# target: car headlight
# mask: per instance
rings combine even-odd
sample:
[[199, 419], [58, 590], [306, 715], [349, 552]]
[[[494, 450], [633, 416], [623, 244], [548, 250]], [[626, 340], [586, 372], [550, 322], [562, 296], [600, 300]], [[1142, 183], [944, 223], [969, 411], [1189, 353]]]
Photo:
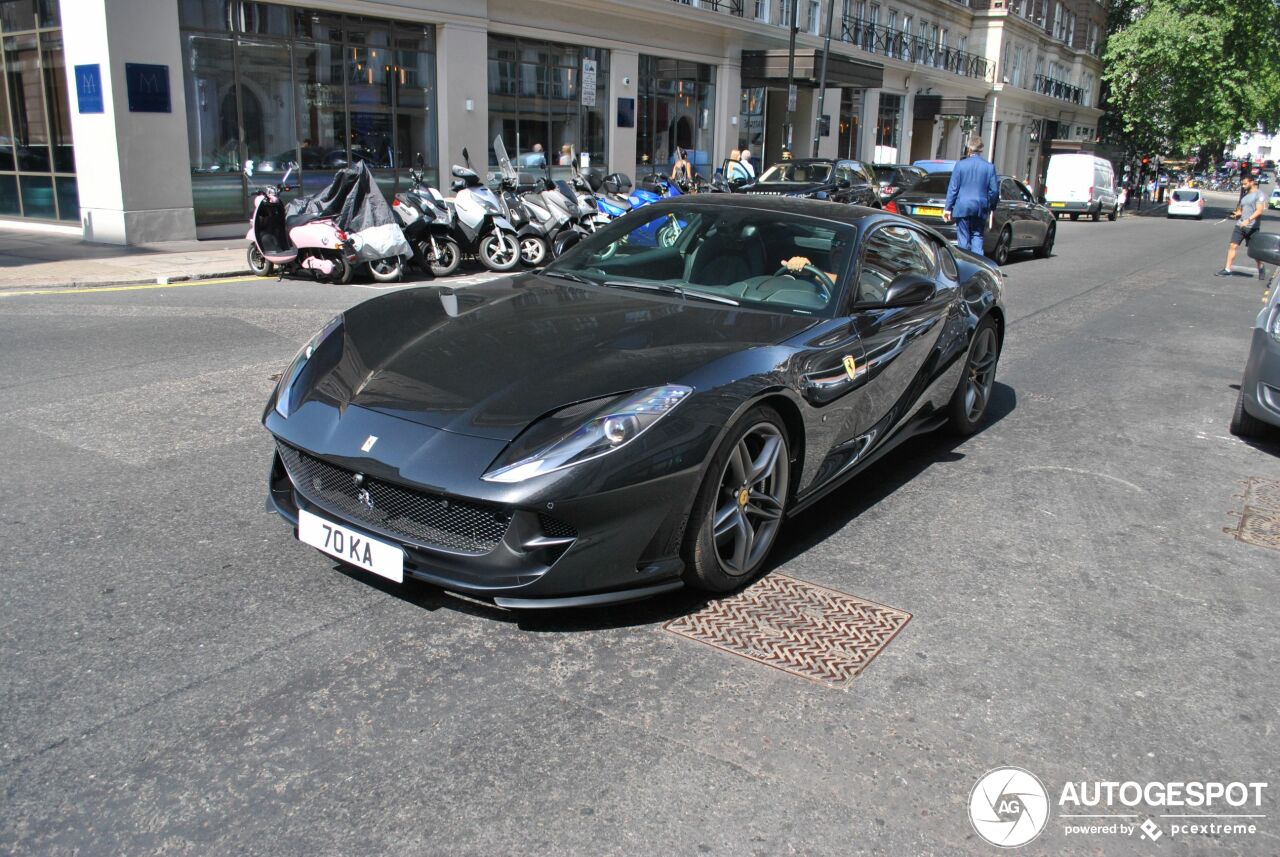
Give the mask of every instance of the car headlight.
[[688, 386], [668, 385], [642, 391], [606, 402], [587, 420], [555, 435], [531, 453], [512, 463], [487, 472], [482, 478], [489, 482], [514, 483], [563, 469], [607, 454], [623, 447], [642, 434], [682, 402], [693, 390]]
[[292, 396], [293, 388], [304, 369], [324, 341], [344, 324], [344, 316], [340, 314], [332, 319], [301, 348], [281, 377], [277, 387], [275, 409], [282, 417], [288, 417], [292, 410]]

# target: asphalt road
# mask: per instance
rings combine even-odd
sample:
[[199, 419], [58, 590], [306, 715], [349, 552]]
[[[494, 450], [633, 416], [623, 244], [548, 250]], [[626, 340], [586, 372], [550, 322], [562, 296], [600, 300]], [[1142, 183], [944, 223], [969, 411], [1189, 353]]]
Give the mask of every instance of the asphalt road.
[[1280, 479], [1280, 447], [1241, 443], [1226, 432], [1262, 287], [1254, 278], [1216, 279], [1230, 226], [1127, 216], [1116, 223], [1062, 223], [1055, 257], [1007, 265], [1010, 324], [990, 426], [969, 441], [923, 437], [785, 529], [775, 570], [911, 612], [913, 619], [847, 691], [830, 689], [669, 634], [661, 624], [698, 606], [687, 594], [604, 611], [518, 616], [416, 586], [401, 588], [337, 569], [262, 508], [271, 443], [258, 422], [272, 379], [314, 329], [371, 290], [300, 283], [222, 283], [111, 292], [0, 296], [0, 435], [4, 450], [0, 526], [5, 561], [0, 624], [0, 852], [11, 854], [394, 855], [943, 855], [999, 853], [976, 836], [966, 813], [970, 791], [984, 771], [1009, 763], [1037, 773], [1054, 796], [1068, 780], [1271, 782], [1253, 836], [1166, 835], [1157, 843], [1116, 835], [1067, 835], [1059, 817], [1021, 854], [1273, 854], [1280, 850], [1276, 665], [1280, 553], [1231, 538], [1243, 479]]

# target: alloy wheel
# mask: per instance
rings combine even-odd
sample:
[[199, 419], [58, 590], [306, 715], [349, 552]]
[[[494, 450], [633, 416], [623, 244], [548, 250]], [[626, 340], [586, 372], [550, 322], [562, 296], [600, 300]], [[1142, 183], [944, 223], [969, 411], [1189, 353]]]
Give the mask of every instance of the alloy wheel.
[[786, 440], [778, 427], [769, 422], [760, 422], [746, 432], [733, 448], [722, 474], [712, 525], [717, 557], [723, 570], [733, 577], [744, 577], [755, 568], [768, 552], [780, 527], [789, 483], [789, 465]]
[[971, 350], [965, 382], [964, 405], [967, 416], [972, 421], [978, 420], [985, 411], [994, 382], [996, 363], [999, 357], [996, 331], [991, 327], [984, 327], [978, 331]]

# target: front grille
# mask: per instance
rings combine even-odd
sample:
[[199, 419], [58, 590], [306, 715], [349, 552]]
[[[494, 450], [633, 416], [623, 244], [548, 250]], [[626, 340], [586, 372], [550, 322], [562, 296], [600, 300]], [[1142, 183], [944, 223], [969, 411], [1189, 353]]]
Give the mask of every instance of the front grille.
[[540, 513], [539, 514], [539, 519], [544, 535], [551, 538], [576, 538], [577, 532], [575, 528], [567, 523], [556, 518]]
[[279, 452], [295, 488], [309, 501], [351, 521], [364, 524], [406, 541], [440, 547], [455, 551], [476, 554], [487, 554], [500, 543], [512, 519], [512, 511], [499, 506], [455, 499], [436, 494], [418, 491], [365, 476], [359, 487], [352, 471], [338, 467], [283, 443], [278, 443]]

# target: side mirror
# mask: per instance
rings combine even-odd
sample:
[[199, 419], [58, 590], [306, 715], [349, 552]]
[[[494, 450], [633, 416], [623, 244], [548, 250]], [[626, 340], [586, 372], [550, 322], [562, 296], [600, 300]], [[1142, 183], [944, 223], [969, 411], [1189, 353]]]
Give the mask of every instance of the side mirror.
[[921, 304], [929, 300], [935, 295], [936, 285], [933, 279], [916, 273], [904, 273], [895, 278], [889, 285], [883, 303], [884, 307], [905, 307]]
[[837, 179], [837, 184], [838, 188], [843, 189], [848, 189], [852, 187], [852, 182], [848, 177]]

